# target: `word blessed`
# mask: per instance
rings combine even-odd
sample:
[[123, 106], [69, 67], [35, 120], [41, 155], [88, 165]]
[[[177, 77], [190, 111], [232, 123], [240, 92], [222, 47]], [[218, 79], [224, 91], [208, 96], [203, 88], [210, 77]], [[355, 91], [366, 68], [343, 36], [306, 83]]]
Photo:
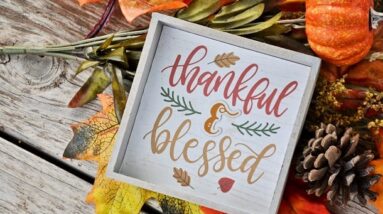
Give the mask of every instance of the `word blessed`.
[[[205, 142], [203, 147], [197, 148], [200, 144], [199, 140], [195, 138], [188, 139], [184, 139], [191, 128], [192, 124], [191, 120], [187, 119], [180, 124], [172, 135], [171, 131], [174, 128], [168, 129], [164, 128], [164, 127], [172, 117], [173, 111], [170, 107], [165, 107], [159, 114], [150, 132], [144, 136], [144, 140], [149, 134], [151, 137], [151, 150], [153, 154], [162, 154], [167, 149], [168, 149], [171, 160], [176, 161], [182, 158], [188, 163], [192, 164], [201, 162], [199, 167], [198, 174], [201, 178], [209, 172], [210, 168], [215, 172], [220, 172], [226, 168], [233, 172], [238, 171], [244, 173], [248, 172], [247, 181], [249, 184], [253, 184], [263, 176], [264, 172], [261, 172], [256, 175], [255, 174], [259, 165], [263, 159], [270, 157], [276, 152], [276, 145], [274, 144], [267, 145], [261, 152], [257, 153], [245, 144], [239, 143], [233, 145], [232, 140], [229, 136], [225, 136], [218, 142], [210, 140]], [[243, 149], [245, 149], [247, 153], [251, 153], [251, 155], [245, 156], [243, 154]], [[182, 146], [182, 150], [176, 149], [176, 146]], [[175, 150], [182, 151], [180, 154], [176, 154]], [[195, 157], [200, 149], [201, 154]], [[190, 157], [192, 153], [194, 158]]]
[[[223, 88], [223, 97], [228, 100], [231, 100], [232, 105], [235, 107], [238, 101], [243, 103], [243, 112], [248, 115], [254, 107], [260, 109], [264, 108], [267, 115], [271, 115], [272, 114], [277, 117], [281, 116], [287, 111], [288, 107], [282, 108], [281, 104], [283, 100], [295, 91], [298, 85], [298, 81], [291, 81], [283, 89], [271, 88], [269, 79], [265, 77], [257, 79], [254, 83], [254, 79], [259, 69], [258, 65], [254, 63], [247, 66], [244, 70], [239, 72], [229, 71], [222, 75], [215, 71], [211, 72], [207, 71], [202, 71], [201, 66], [202, 62], [206, 58], [208, 51], [206, 46], [201, 45], [192, 50], [183, 63], [181, 62], [182, 58], [182, 54], [177, 56], [173, 64], [164, 68], [161, 72], [170, 71], [169, 80], [170, 86], [174, 87], [180, 84], [186, 87], [186, 92], [191, 93], [201, 86], [205, 97]], [[237, 78], [235, 74], [239, 75]]]

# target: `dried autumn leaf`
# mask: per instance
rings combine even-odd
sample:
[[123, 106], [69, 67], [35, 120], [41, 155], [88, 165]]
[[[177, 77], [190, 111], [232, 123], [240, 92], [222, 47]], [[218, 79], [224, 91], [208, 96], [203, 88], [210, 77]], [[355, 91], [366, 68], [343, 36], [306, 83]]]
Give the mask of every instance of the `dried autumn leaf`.
[[76, 71], [75, 76], [76, 76], [82, 72], [88, 69], [89, 68], [95, 67], [96, 66], [100, 64], [100, 62], [98, 61], [91, 61], [85, 60], [87, 61], [83, 61], [80, 65]]
[[357, 85], [362, 86], [369, 87], [373, 87], [379, 91], [383, 91], [383, 62], [382, 60], [378, 60], [371, 62], [364, 60], [351, 68], [348, 72], [346, 79], [347, 82]]
[[106, 177], [105, 173], [115, 140], [115, 137], [119, 126], [114, 109], [113, 96], [102, 94], [98, 96], [103, 107], [102, 111], [96, 114], [82, 123], [73, 125], [74, 136], [64, 152], [64, 157], [83, 160], [92, 160], [98, 162], [99, 166], [94, 185], [91, 191], [86, 198], [86, 202], [95, 204], [97, 214], [124, 213], [139, 213], [144, 203], [149, 199], [157, 199], [160, 203], [162, 209], [168, 213], [204, 214], [199, 205], [150, 191], [131, 185], [113, 180]]
[[177, 15], [178, 18], [191, 22], [200, 22], [204, 20], [219, 10], [223, 6], [227, 4], [229, 4], [235, 1], [236, 0], [208, 0], [210, 1], [202, 0], [193, 0], [189, 6], [185, 9], [181, 10]]
[[101, 93], [109, 86], [110, 82], [111, 82], [109, 77], [108, 76], [103, 70], [96, 68], [92, 74], [80, 89], [74, 96], [71, 100], [68, 105], [68, 107], [73, 108], [75, 108], [83, 105], [88, 103], [96, 98], [97, 94]]
[[127, 102], [127, 98], [125, 90], [123, 83], [121, 71], [120, 70], [116, 71], [115, 67], [113, 65], [109, 64], [108, 64], [106, 68], [112, 75], [112, 88], [114, 100], [114, 105], [116, 112], [116, 116], [119, 122], [121, 121], [125, 106]]
[[106, 165], [111, 154], [113, 144], [119, 125], [118, 121], [115, 115], [113, 103], [113, 97], [105, 94], [101, 94], [97, 96], [101, 102], [102, 110], [87, 120], [79, 124], [75, 124], [71, 126], [74, 133], [74, 136], [66, 148], [63, 155], [66, 158], [97, 161], [100, 165]]
[[218, 21], [222, 21], [239, 14], [240, 13], [262, 2], [262, 0], [240, 0], [226, 6], [222, 7], [220, 11], [214, 16], [213, 20]]
[[225, 18], [215, 19], [217, 18], [212, 19], [209, 25], [209, 26], [213, 28], [224, 29], [231, 29], [239, 27], [249, 23], [259, 18], [262, 14], [264, 10], [265, 6], [263, 3], [254, 6], [238, 14], [224, 19]]
[[321, 199], [311, 197], [306, 193], [305, 188], [302, 188], [302, 184], [294, 178], [289, 178], [287, 182], [285, 190], [280, 208], [278, 213], [281, 214], [330, 214], [326, 207], [325, 203], [322, 202]]
[[201, 206], [200, 206], [200, 210], [201, 210], [203, 214], [226, 214], [224, 213], [207, 207]]
[[142, 15], [147, 13], [160, 11], [173, 10], [180, 9], [187, 6], [182, 0], [119, 0], [120, 7], [124, 16], [130, 23], [134, 21], [134, 19]]
[[231, 29], [223, 30], [226, 32], [238, 35], [248, 35], [257, 33], [268, 28], [272, 26], [281, 18], [282, 14], [281, 12], [271, 18], [263, 22], [253, 24], [253, 23], [246, 25], [240, 28], [235, 29]]

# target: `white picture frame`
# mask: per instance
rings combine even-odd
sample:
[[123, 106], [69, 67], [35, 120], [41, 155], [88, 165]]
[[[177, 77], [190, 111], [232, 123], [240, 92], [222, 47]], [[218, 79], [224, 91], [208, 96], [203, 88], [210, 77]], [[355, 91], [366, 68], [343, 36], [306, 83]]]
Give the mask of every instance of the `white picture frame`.
[[[321, 62], [319, 58], [292, 51], [219, 31], [164, 15], [155, 13], [152, 18], [147, 37], [131, 90], [129, 96], [127, 104], [116, 139], [116, 143], [108, 166], [107, 173], [108, 177], [147, 189], [179, 198], [229, 213], [275, 213], [277, 212], [280, 203], [294, 151], [297, 142], [304, 123], [314, 89]], [[293, 122], [292, 130], [284, 153], [283, 162], [280, 167], [279, 177], [275, 183], [275, 187], [271, 201], [263, 203], [269, 203], [267, 211], [263, 210], [260, 212], [255, 211], [251, 212], [246, 208], [225, 202], [220, 202], [220, 197], [205, 197], [202, 195], [180, 190], [178, 187], [173, 189], [168, 186], [159, 184], [155, 184], [124, 173], [122, 170], [126, 153], [129, 148], [129, 144], [132, 131], [137, 120], [137, 113], [141, 110], [140, 105], [147, 81], [150, 75], [151, 68], [164, 27], [171, 29], [181, 30], [185, 33], [191, 34], [224, 43], [249, 51], [260, 54], [290, 63], [294, 63], [298, 65], [307, 67], [307, 81], [297, 104], [298, 108], [296, 118]], [[146, 119], [144, 118], [139, 118], [138, 122]], [[159, 173], [154, 176], [164, 176]], [[250, 197], [248, 203], [252, 203]]]

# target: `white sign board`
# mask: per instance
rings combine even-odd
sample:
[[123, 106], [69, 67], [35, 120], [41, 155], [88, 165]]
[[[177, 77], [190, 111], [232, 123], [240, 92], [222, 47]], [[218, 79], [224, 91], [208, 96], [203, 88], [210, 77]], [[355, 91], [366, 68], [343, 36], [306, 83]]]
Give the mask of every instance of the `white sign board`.
[[117, 142], [108, 171], [109, 176], [141, 187], [187, 200], [229, 213], [275, 213], [278, 208], [293, 152], [311, 99], [320, 63], [318, 58], [298, 53], [217, 31], [163, 15], [155, 14], [152, 20], [144, 49], [118, 135]]

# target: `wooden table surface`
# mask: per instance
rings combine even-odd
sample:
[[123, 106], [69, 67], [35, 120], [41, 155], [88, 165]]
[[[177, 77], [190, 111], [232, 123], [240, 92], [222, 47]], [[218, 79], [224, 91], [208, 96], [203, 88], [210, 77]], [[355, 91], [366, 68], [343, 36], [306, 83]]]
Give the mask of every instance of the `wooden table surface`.
[[[74, 79], [72, 77], [79, 62], [62, 60], [50, 57], [28, 56], [0, 56], [0, 213], [94, 213], [94, 208], [84, 202], [87, 193], [91, 187], [91, 183], [96, 171], [96, 165], [89, 162], [62, 159], [62, 154], [73, 134], [70, 128], [70, 124], [82, 121], [101, 109], [96, 101], [82, 108], [74, 109], [67, 108], [67, 103], [83, 83], [89, 73], [85, 72]], [[82, 8], [77, 4], [77, 0], [0, 0], [0, 46], [17, 45], [31, 45], [56, 44], [76, 41], [83, 38], [97, 21], [103, 11], [103, 5], [97, 4], [89, 5]], [[120, 13], [117, 11], [104, 31], [104, 33], [126, 29], [130, 27]], [[373, 213], [369, 210], [354, 203], [349, 206], [333, 212], [342, 213]]]
[[[92, 163], [83, 161], [64, 160], [62, 156], [64, 149], [73, 136], [70, 124], [82, 121], [100, 110], [100, 106], [95, 102], [78, 109], [67, 108], [67, 103], [83, 83], [90, 73], [85, 73], [74, 79], [72, 77], [79, 62], [59, 59], [50, 57], [30, 56], [0, 56], [0, 213], [64, 213], [93, 213], [93, 207], [84, 203], [86, 194], [90, 190], [92, 178], [96, 171], [96, 165]], [[0, 46], [17, 45], [36, 45], [68, 43], [82, 39], [98, 20], [103, 10], [104, 5], [100, 4], [89, 5], [82, 8], [78, 5], [77, 0], [0, 0]], [[128, 28], [125, 19], [117, 12], [104, 32], [112, 32]]]

